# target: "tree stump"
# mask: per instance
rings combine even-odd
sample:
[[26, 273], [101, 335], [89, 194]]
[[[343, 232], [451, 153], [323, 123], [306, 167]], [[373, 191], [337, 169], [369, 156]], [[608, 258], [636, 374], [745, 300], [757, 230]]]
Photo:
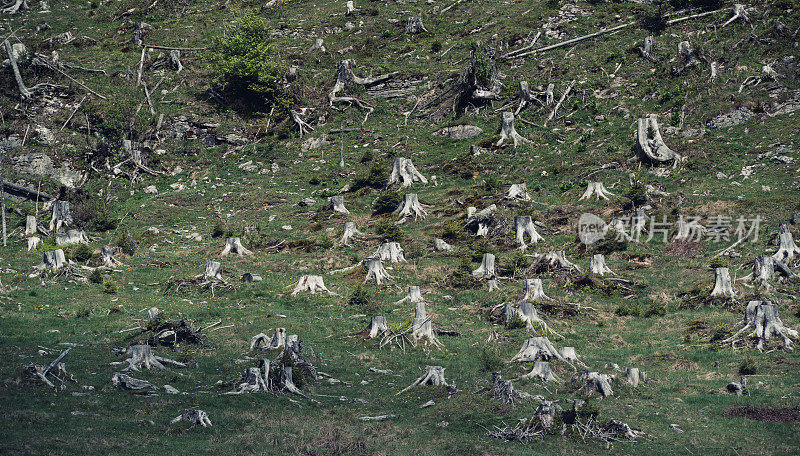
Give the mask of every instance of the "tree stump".
[[44, 268], [49, 267], [55, 270], [59, 270], [66, 264], [66, 260], [64, 252], [61, 248], [56, 250], [48, 251], [43, 252], [43, 259], [40, 268]]
[[639, 368], [628, 367], [626, 370], [626, 378], [629, 384], [633, 387], [638, 387], [639, 381], [646, 381], [646, 375], [644, 372], [640, 372]]
[[211, 421], [206, 412], [198, 409], [184, 409], [178, 417], [172, 419], [170, 424], [174, 424], [183, 421], [190, 423], [194, 425], [199, 425], [203, 427], [208, 427], [212, 426]]
[[773, 256], [773, 258], [779, 261], [786, 263], [793, 261], [796, 255], [800, 255], [800, 249], [795, 242], [787, 224], [781, 224], [779, 230], [778, 236], [779, 248], [777, 252]]
[[444, 374], [445, 368], [438, 366], [426, 366], [424, 373], [410, 385], [397, 393], [395, 394], [397, 395], [401, 394], [418, 385], [448, 386]]
[[525, 296], [521, 299], [524, 301], [552, 301], [553, 299], [545, 295], [543, 288], [542, 280], [539, 278], [535, 278], [531, 279], [526, 279], [525, 292]]
[[120, 266], [123, 264], [113, 256], [119, 251], [119, 247], [103, 246], [100, 252], [100, 259], [106, 266], [111, 267], [115, 267]]
[[226, 244], [220, 254], [221, 258], [230, 254], [234, 254], [239, 256], [246, 255], [252, 255], [253, 253], [245, 248], [242, 244], [239, 237], [231, 237], [226, 239]]
[[208, 261], [205, 267], [204, 272], [197, 278], [201, 278], [206, 281], [211, 282], [216, 281], [220, 281], [225, 282], [221, 274], [222, 270], [221, 263], [216, 261]]
[[582, 361], [578, 359], [576, 352], [574, 347], [565, 346], [560, 348], [559, 348], [558, 352], [562, 357], [565, 361], [573, 363], [581, 367], [585, 368], [586, 366]]
[[404, 255], [404, 251], [398, 242], [387, 242], [380, 245], [373, 256], [383, 261], [388, 261], [392, 263], [406, 262]]
[[521, 380], [526, 379], [526, 380], [538, 378], [544, 382], [556, 382], [561, 380], [551, 371], [549, 362], [543, 361], [534, 362], [532, 369], [530, 372], [519, 377], [514, 380]]
[[711, 297], [730, 298], [734, 298], [736, 294], [729, 272], [728, 268], [721, 267], [715, 269], [715, 282], [714, 287], [710, 295]]
[[564, 250], [559, 250], [557, 251], [553, 251], [537, 256], [533, 262], [531, 268], [533, 271], [538, 273], [551, 271], [571, 273], [574, 272], [581, 273], [581, 268], [566, 259]]
[[85, 232], [86, 231], [81, 230], [70, 229], [66, 233], [62, 234], [56, 234], [55, 237], [56, 244], [60, 246], [64, 245], [77, 244], [88, 244], [89, 242], [88, 237]]
[[180, 367], [186, 367], [185, 364], [174, 360], [153, 355], [150, 345], [132, 345], [120, 352], [129, 355], [129, 358], [122, 362], [113, 364], [123, 364], [127, 363], [125, 370], [139, 371], [141, 369], [148, 369], [165, 370], [166, 368], [163, 363], [171, 364]]
[[783, 339], [783, 342], [788, 351], [793, 351], [793, 343], [792, 339], [798, 339], [798, 331], [786, 327], [778, 316], [778, 306], [768, 301], [750, 301], [745, 311], [744, 319], [738, 323], [741, 327], [734, 335], [727, 339], [722, 341], [724, 343], [735, 343], [743, 332], [752, 329], [752, 333], [748, 336], [757, 339], [757, 349], [763, 350], [764, 341], [768, 341], [773, 336], [777, 336]]
[[414, 193], [410, 193], [404, 195], [400, 204], [394, 212], [400, 216], [399, 223], [405, 223], [409, 217], [413, 217], [415, 221], [419, 218], [425, 219], [427, 215], [423, 205], [419, 202], [418, 195]]
[[415, 302], [414, 311], [414, 316], [412, 319], [412, 338], [416, 344], [420, 341], [431, 344], [440, 349], [441, 344], [438, 340], [432, 328], [432, 324], [426, 313], [424, 301]]
[[646, 117], [638, 119], [637, 123], [636, 144], [636, 149], [640, 152], [642, 160], [656, 164], [665, 164], [672, 163], [674, 167], [683, 160], [683, 157], [671, 150], [664, 142], [661, 136], [658, 121], [658, 117], [655, 113]]
[[325, 53], [327, 50], [324, 44], [324, 40], [321, 38], [315, 38], [314, 42], [310, 48], [308, 49], [306, 53], [311, 53], [317, 51], [321, 53]]
[[776, 274], [782, 276], [785, 280], [798, 279], [798, 276], [791, 271], [785, 264], [771, 256], [763, 255], [755, 259], [753, 266], [752, 273], [742, 279], [749, 280], [768, 290], [772, 288], [771, 281]]
[[385, 316], [372, 316], [369, 324], [364, 330], [367, 334], [367, 338], [372, 339], [376, 338], [380, 335], [382, 335], [389, 330], [388, 324]]
[[472, 276], [481, 279], [491, 279], [496, 277], [495, 260], [495, 255], [490, 253], [484, 253], [481, 262], [481, 266], [472, 272]]
[[265, 370], [262, 376], [262, 370], [258, 367], [250, 367], [244, 370], [243, 374], [237, 385], [236, 392], [237, 394], [244, 393], [253, 393], [266, 392], [270, 390], [268, 385], [269, 379], [269, 368], [270, 364], [269, 360], [265, 360]]
[[493, 385], [491, 390], [493, 398], [506, 404], [511, 405], [521, 400], [522, 398], [521, 394], [516, 391], [511, 380], [502, 380], [501, 372], [497, 371], [492, 373], [492, 381]]
[[357, 228], [355, 222], [345, 222], [343, 229], [343, 234], [339, 241], [339, 245], [351, 246], [353, 240], [356, 240], [360, 237], [364, 236], [364, 233], [360, 232]]
[[519, 143], [531, 143], [531, 141], [523, 137], [516, 131], [513, 112], [509, 111], [502, 112], [501, 123], [501, 137], [495, 145], [497, 147], [501, 147], [509, 140], [513, 142], [513, 147], [516, 148]]
[[364, 283], [373, 278], [379, 286], [384, 280], [388, 280], [392, 278], [386, 271], [383, 265], [380, 257], [371, 257], [363, 260], [363, 266], [366, 271], [366, 275]]
[[115, 372], [112, 376], [112, 385], [117, 388], [127, 390], [158, 389], [158, 387], [147, 381], [134, 378], [126, 374]]
[[452, 250], [452, 246], [443, 240], [438, 238], [434, 240], [434, 250], [438, 252], [450, 251]]
[[515, 216], [516, 240], [520, 250], [527, 250], [527, 245], [524, 238], [526, 234], [529, 236], [531, 244], [535, 244], [544, 239], [536, 230], [531, 216], [524, 215], [526, 216]]
[[322, 276], [316, 275], [303, 275], [299, 280], [291, 295], [295, 296], [302, 291], [306, 291], [312, 294], [316, 294], [318, 292], [325, 292], [331, 295], [336, 295], [326, 288]]
[[540, 336], [527, 338], [520, 350], [511, 360], [511, 362], [524, 362], [547, 361], [554, 359], [559, 359], [566, 362], [547, 337]]
[[590, 200], [594, 196], [598, 200], [609, 200], [609, 196], [613, 196], [614, 194], [607, 190], [602, 182], [591, 182], [587, 184], [587, 189], [579, 199], [580, 200]]
[[38, 231], [38, 227], [36, 217], [32, 215], [26, 215], [26, 223], [24, 235], [27, 236], [35, 235]]
[[27, 239], [27, 251], [29, 251], [33, 250], [37, 248], [41, 239], [37, 236], [32, 236]]
[[405, 32], [412, 35], [417, 34], [424, 32], [427, 32], [427, 30], [424, 26], [421, 17], [417, 15], [413, 15], [408, 18], [405, 28]]
[[332, 210], [335, 213], [348, 214], [351, 212], [344, 206], [344, 197], [341, 195], [334, 195], [329, 198], [329, 203], [328, 208]]
[[409, 286], [408, 291], [406, 296], [400, 300], [395, 303], [398, 304], [405, 302], [409, 302], [414, 303], [424, 302], [424, 299], [421, 293], [419, 286]]
[[602, 276], [606, 274], [615, 274], [606, 264], [604, 254], [594, 254], [592, 258], [590, 263], [590, 267], [591, 273]]
[[585, 383], [588, 393], [596, 392], [600, 393], [603, 397], [608, 397], [614, 394], [610, 383], [613, 381], [613, 377], [609, 375], [596, 372], [578, 372], [573, 377], [572, 382]]
[[401, 182], [403, 187], [409, 187], [415, 182], [420, 182], [424, 184], [428, 184], [428, 181], [415, 167], [411, 159], [400, 157], [395, 157], [393, 164], [389, 181], [389, 185]]
[[52, 215], [49, 230], [55, 233], [60, 232], [65, 227], [71, 226], [73, 223], [73, 218], [70, 209], [70, 203], [67, 201], [54, 201], [52, 207]]
[[519, 184], [512, 184], [507, 192], [506, 191], [505, 198], [507, 199], [519, 201], [530, 201], [531, 199], [527, 187], [527, 183], [521, 183]]

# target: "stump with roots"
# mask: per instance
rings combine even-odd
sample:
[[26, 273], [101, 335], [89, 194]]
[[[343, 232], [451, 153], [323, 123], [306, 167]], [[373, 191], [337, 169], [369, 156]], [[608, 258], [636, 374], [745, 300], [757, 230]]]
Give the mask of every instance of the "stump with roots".
[[253, 393], [266, 392], [270, 390], [269, 385], [269, 370], [270, 364], [269, 360], [264, 360], [265, 371], [262, 374], [262, 369], [258, 367], [250, 367], [245, 369], [240, 380], [237, 383], [235, 392], [236, 394], [247, 393]]
[[389, 331], [388, 323], [385, 316], [372, 316], [369, 325], [365, 328], [363, 332], [367, 334], [367, 338], [372, 339], [376, 338], [384, 334]]
[[36, 218], [34, 215], [26, 215], [26, 222], [24, 235], [26, 236], [35, 235], [38, 230], [38, 226]]
[[70, 229], [66, 233], [62, 234], [55, 234], [55, 240], [56, 244], [60, 246], [64, 245], [77, 244], [88, 244], [89, 242], [88, 236], [87, 236], [85, 231], [81, 230]]
[[395, 304], [399, 304], [405, 302], [409, 302], [414, 303], [425, 302], [423, 297], [419, 286], [409, 286], [408, 291], [406, 296], [395, 303]]
[[530, 91], [529, 85], [527, 81], [520, 81], [519, 84], [519, 102], [518, 106], [514, 112], [515, 117], [517, 115], [524, 109], [533, 103], [536, 103], [542, 106], [542, 102]]
[[[457, 92], [454, 100], [453, 109], [454, 114], [464, 113], [467, 109], [481, 107], [499, 98], [499, 93], [502, 87], [495, 62], [490, 56], [488, 62], [476, 64], [476, 50], [472, 50], [455, 88]], [[487, 49], [485, 55], [492, 56], [493, 52]]]
[[204, 272], [197, 277], [209, 282], [217, 281], [224, 282], [224, 280], [222, 277], [222, 270], [221, 263], [216, 261], [208, 261], [205, 267]]
[[664, 142], [660, 132], [657, 116], [656, 114], [651, 114], [646, 117], [637, 120], [636, 144], [636, 148], [641, 155], [642, 160], [656, 164], [667, 164], [671, 163], [675, 168], [683, 159], [683, 157], [670, 149]]
[[112, 375], [111, 382], [114, 387], [125, 390], [135, 390], [150, 389], [157, 390], [158, 387], [147, 381], [134, 378], [126, 374], [116, 372]]
[[545, 94], [545, 103], [547, 106], [551, 106], [555, 103], [554, 94], [554, 83], [549, 83], [546, 89]]
[[503, 146], [506, 142], [510, 141], [514, 142], [512, 146], [516, 148], [519, 143], [531, 143], [531, 141], [523, 137], [517, 132], [515, 128], [514, 113], [510, 111], [506, 111], [502, 113], [501, 120], [501, 137], [494, 146], [499, 147]]
[[653, 36], [651, 35], [645, 38], [642, 46], [637, 48], [641, 56], [647, 60], [652, 62], [656, 60], [653, 54], [654, 50], [653, 41]]
[[452, 246], [446, 242], [442, 239], [438, 238], [434, 240], [434, 250], [438, 252], [452, 251]]
[[405, 33], [410, 34], [418, 34], [423, 32], [427, 32], [427, 30], [424, 26], [421, 17], [417, 15], [413, 15], [408, 18], [405, 28]]
[[208, 427], [212, 426], [212, 422], [205, 411], [198, 409], [184, 409], [178, 417], [172, 419], [170, 424], [174, 424], [183, 421], [187, 422], [194, 425], [199, 425], [203, 427]]
[[705, 227], [699, 223], [699, 218], [690, 218], [687, 222], [682, 215], [680, 216], [677, 221], [678, 226], [676, 234], [673, 239], [679, 241], [699, 241], [706, 231]]
[[795, 256], [800, 256], [800, 249], [795, 242], [787, 224], [781, 224], [779, 228], [778, 241], [779, 249], [772, 257], [782, 262], [790, 262], [794, 260]]
[[392, 263], [406, 262], [404, 255], [404, 251], [398, 242], [387, 242], [380, 245], [373, 256], [383, 261], [388, 261]]
[[564, 338], [559, 334], [550, 328], [544, 320], [540, 316], [539, 312], [531, 303], [522, 301], [516, 307], [509, 303], [505, 304], [505, 320], [507, 325], [515, 316], [525, 323], [527, 329], [534, 329], [545, 334], [552, 334]]
[[427, 213], [424, 208], [426, 207], [419, 202], [418, 195], [415, 193], [410, 193], [404, 195], [400, 204], [394, 212], [394, 214], [398, 214], [400, 218], [398, 223], [405, 223], [409, 217], [413, 217], [415, 221], [419, 218], [426, 219]]
[[482, 258], [480, 267], [476, 269], [472, 272], [472, 276], [481, 279], [494, 279], [497, 275], [495, 265], [495, 255], [490, 253], [484, 253]]
[[781, 337], [787, 350], [793, 351], [793, 343], [792, 339], [798, 339], [798, 331], [786, 327], [778, 316], [778, 306], [768, 301], [750, 301], [745, 311], [744, 319], [738, 323], [741, 327], [734, 335], [722, 341], [724, 343], [730, 343], [734, 344], [738, 341], [741, 334], [748, 330], [753, 330], [749, 337], [757, 339], [757, 350], [763, 350], [764, 341], [768, 341], [773, 336]]
[[613, 196], [614, 194], [606, 189], [602, 182], [589, 182], [586, 190], [583, 194], [578, 200], [590, 200], [594, 196], [598, 200], [609, 200], [609, 196]]
[[359, 238], [364, 236], [364, 234], [358, 230], [355, 222], [345, 222], [343, 228], [343, 234], [339, 241], [339, 245], [351, 246], [353, 241]]
[[392, 168], [389, 181], [389, 185], [397, 183], [401, 183], [403, 187], [408, 187], [417, 181], [427, 185], [428, 181], [416, 168], [411, 159], [400, 157], [395, 157]]
[[527, 250], [527, 245], [525, 242], [525, 235], [529, 236], [531, 244], [535, 244], [544, 238], [537, 232], [531, 216], [524, 215], [526, 216], [515, 216], [516, 241], [520, 250]]
[[487, 290], [490, 292], [495, 291], [493, 290], [499, 289], [499, 285], [497, 279], [493, 278], [486, 281]]
[[334, 195], [329, 198], [329, 203], [328, 208], [332, 210], [335, 213], [348, 214], [351, 212], [344, 206], [344, 197], [341, 195]]
[[395, 394], [399, 395], [407, 391], [416, 386], [421, 385], [444, 386], [448, 386], [444, 374], [445, 368], [440, 366], [426, 366], [424, 373], [411, 384], [407, 387]]
[[546, 295], [543, 290], [543, 284], [541, 278], [534, 278], [532, 279], [526, 279], [525, 288], [525, 294], [522, 300], [525, 301], [551, 301], [554, 300]]
[[54, 232], [60, 232], [65, 227], [73, 225], [73, 218], [70, 209], [70, 203], [67, 201], [54, 201], [52, 205], [52, 214], [49, 229]]
[[513, 357], [510, 362], [524, 362], [547, 361], [554, 359], [558, 359], [567, 362], [557, 350], [547, 337], [541, 336], [527, 338], [518, 353]]
[[594, 254], [591, 260], [590, 265], [590, 269], [591, 273], [602, 276], [606, 274], [615, 274], [606, 264], [605, 258], [603, 254]]
[[219, 255], [223, 257], [230, 254], [234, 254], [239, 256], [246, 255], [252, 255], [253, 253], [245, 248], [242, 244], [239, 237], [231, 237], [226, 239], [225, 246]]
[[178, 367], [186, 367], [186, 364], [170, 359], [157, 356], [153, 354], [150, 345], [132, 345], [125, 349], [116, 351], [122, 354], [126, 354], [130, 357], [124, 361], [111, 364], [123, 364], [127, 363], [126, 371], [130, 370], [137, 371], [144, 369], [148, 369], [165, 370], [164, 362]]
[[42, 269], [50, 267], [54, 270], [59, 270], [67, 264], [64, 252], [62, 249], [55, 250], [43, 252], [43, 258], [42, 262], [39, 267]]
[[565, 360], [572, 363], [584, 368], [587, 366], [578, 358], [574, 347], [564, 346], [560, 348], [559, 347], [558, 352], [562, 357]]
[[305, 291], [315, 295], [318, 292], [325, 292], [331, 295], [336, 295], [325, 286], [322, 276], [316, 275], [303, 275], [299, 280], [291, 295], [295, 296], [299, 293]]
[[426, 313], [424, 300], [414, 304], [414, 316], [412, 320], [411, 330], [412, 334], [412, 339], [416, 345], [421, 341], [427, 345], [429, 343], [438, 348], [442, 348], [442, 345], [438, 340], [433, 330], [431, 321]]
[[633, 387], [638, 387], [639, 382], [647, 382], [647, 375], [643, 372], [637, 368], [631, 367], [626, 368], [626, 379], [629, 384]]
[[32, 236], [27, 239], [27, 251], [35, 250], [38, 246], [41, 240], [42, 239], [37, 236]]
[[363, 260], [363, 266], [366, 272], [364, 283], [373, 278], [376, 282], [378, 286], [384, 281], [392, 278], [384, 268], [380, 257], [370, 257]]
[[566, 259], [564, 250], [558, 250], [539, 255], [534, 260], [531, 267], [532, 270], [537, 273], [550, 271], [571, 273], [574, 272], [581, 273], [580, 267]]
[[346, 15], [349, 16], [355, 13], [354, 1], [352, 0], [348, 0], [346, 3]]
[[753, 266], [752, 273], [742, 278], [742, 280], [748, 280], [753, 282], [768, 290], [772, 287], [771, 281], [777, 273], [786, 280], [796, 279], [800, 278], [790, 270], [785, 264], [771, 256], [764, 255], [755, 259]]
[[292, 109], [289, 113], [291, 119], [297, 127], [299, 131], [301, 139], [304, 134], [308, 134], [316, 129], [306, 121], [306, 115], [313, 110], [309, 108], [301, 108], [296, 110]]
[[103, 246], [100, 252], [100, 259], [106, 266], [110, 267], [114, 267], [121, 266], [123, 262], [121, 262], [113, 256], [119, 251], [119, 247]]
[[502, 380], [501, 373], [502, 372], [498, 371], [492, 373], [492, 388], [491, 390], [493, 398], [505, 404], [512, 405], [522, 399], [522, 395], [515, 390], [512, 381], [508, 380]]
[[27, 0], [11, 0], [5, 4], [0, 7], [0, 12], [11, 15], [12, 15], [30, 10]]
[[528, 380], [537, 378], [545, 382], [557, 382], [561, 380], [551, 371], [549, 362], [543, 361], [538, 361], [533, 364], [532, 371], [517, 378], [514, 380]]
[[465, 224], [465, 229], [476, 235], [484, 235], [488, 232], [488, 228], [495, 222], [495, 213], [497, 209], [497, 205], [493, 204], [476, 213], [476, 208], [472, 207], [467, 207], [467, 220]]
[[506, 191], [505, 198], [507, 199], [519, 201], [530, 201], [531, 199], [530, 195], [528, 191], [526, 183], [522, 183], [518, 184], [512, 184], [507, 192]]
[[746, 23], [749, 23], [749, 19], [747, 15], [745, 5], [737, 3], [733, 5], [731, 17], [718, 28], [722, 28], [738, 20], [741, 20]]
[[734, 298], [736, 294], [728, 268], [721, 267], [715, 269], [715, 284], [710, 296], [716, 298]]
[[581, 383], [586, 385], [588, 393], [596, 392], [600, 393], [603, 397], [608, 397], [614, 394], [610, 383], [613, 381], [613, 377], [609, 375], [596, 372], [578, 372], [573, 376], [572, 381], [577, 383]]
[[390, 73], [374, 77], [362, 78], [355, 75], [352, 70], [353, 62], [350, 60], [341, 60], [337, 65], [337, 77], [334, 86], [328, 96], [330, 106], [333, 107], [338, 104], [355, 105], [362, 109], [367, 111], [364, 121], [365, 123], [370, 113], [374, 110], [374, 107], [355, 97], [341, 94], [349, 84], [354, 84], [368, 87], [385, 82], [397, 75], [399, 72]]

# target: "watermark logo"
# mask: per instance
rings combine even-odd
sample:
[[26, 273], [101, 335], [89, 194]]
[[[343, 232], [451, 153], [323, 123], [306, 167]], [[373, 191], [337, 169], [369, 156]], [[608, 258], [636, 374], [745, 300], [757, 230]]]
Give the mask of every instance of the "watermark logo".
[[608, 226], [599, 216], [589, 213], [583, 213], [580, 217], [578, 223], [578, 236], [581, 242], [587, 246], [604, 239], [608, 230]]

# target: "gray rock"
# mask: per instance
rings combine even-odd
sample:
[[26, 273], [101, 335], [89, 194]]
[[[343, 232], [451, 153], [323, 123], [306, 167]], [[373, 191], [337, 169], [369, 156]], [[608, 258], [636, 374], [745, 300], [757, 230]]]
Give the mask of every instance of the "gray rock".
[[305, 198], [298, 203], [298, 206], [304, 207], [308, 207], [312, 206], [316, 203], [315, 199], [308, 197], [310, 198]]
[[456, 125], [458, 126], [446, 127], [434, 132], [434, 135], [438, 136], [449, 137], [453, 139], [460, 140], [473, 138], [482, 134], [483, 130], [479, 127], [470, 125]]
[[753, 112], [746, 108], [742, 107], [730, 112], [718, 116], [712, 119], [709, 123], [709, 128], [725, 128], [742, 124], [752, 119], [755, 115]]
[[310, 137], [303, 141], [301, 145], [301, 151], [305, 152], [319, 148], [330, 144], [325, 134], [318, 137]]
[[33, 152], [12, 158], [12, 169], [21, 173], [49, 176], [68, 187], [73, 188], [79, 185], [84, 179], [84, 173], [74, 169], [69, 163], [63, 162], [59, 168], [54, 167], [52, 160], [47, 154], [40, 152]]

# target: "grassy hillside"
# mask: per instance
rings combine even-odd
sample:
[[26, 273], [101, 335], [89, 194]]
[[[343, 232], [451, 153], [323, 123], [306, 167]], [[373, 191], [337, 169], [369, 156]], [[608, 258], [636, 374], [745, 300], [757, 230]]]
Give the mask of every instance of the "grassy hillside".
[[[797, 4], [791, 1], [748, 3], [748, 21], [725, 25], [731, 5], [724, 1], [720, 11], [657, 29], [658, 7], [630, 2], [490, 1], [356, 1], [354, 14], [347, 15], [344, 1], [217, 2], [207, 1], [119, 2], [51, 2], [48, 13], [32, 2], [27, 13], [0, 16], [0, 36], [46, 57], [57, 50], [63, 72], [107, 99], [94, 96], [59, 72], [21, 63], [21, 75], [29, 87], [46, 82], [67, 88], [22, 102], [10, 68], [0, 70], [1, 134], [20, 143], [2, 158], [6, 179], [70, 201], [76, 225], [89, 233], [92, 258], [86, 260], [75, 244], [64, 249], [75, 263], [62, 274], [33, 269], [56, 243], [46, 235], [36, 250], [26, 252], [25, 214], [36, 214], [46, 226], [51, 216], [40, 203], [7, 198], [8, 245], [0, 248], [0, 325], [2, 454], [604, 454], [795, 454], [799, 445], [797, 416], [800, 357], [774, 338], [759, 352], [746, 340], [733, 347], [719, 342], [734, 332], [748, 301], [766, 299], [778, 305], [785, 326], [800, 328], [799, 281], [777, 283], [769, 290], [736, 280], [736, 299], [710, 299], [715, 267], [727, 267], [737, 280], [750, 273], [755, 257], [774, 253], [777, 228], [800, 211], [800, 156], [797, 151], [800, 93]], [[583, 398], [601, 421], [617, 419], [649, 434], [644, 438], [612, 444], [557, 431], [525, 444], [489, 438], [489, 430], [533, 416], [536, 399], [506, 406], [487, 393], [494, 370], [511, 380], [532, 367], [508, 362], [534, 330], [506, 325], [496, 306], [523, 298], [525, 279], [536, 276], [554, 301], [536, 304], [561, 337], [549, 336], [556, 347], [572, 346], [592, 371], [617, 374], [613, 397], [601, 398], [570, 382], [574, 369], [559, 361], [550, 364], [562, 382], [515, 381], [516, 389], [571, 407], [568, 399]], [[272, 32], [277, 63], [298, 69], [296, 79], [283, 85], [284, 103], [272, 111], [211, 85], [215, 69], [210, 46], [247, 11], [264, 19]], [[244, 369], [279, 354], [248, 351], [251, 336], [280, 327], [300, 336], [310, 361], [325, 375], [301, 388], [314, 400], [271, 393], [228, 395]], [[192, 320], [197, 327], [220, 321], [199, 343], [153, 344], [156, 354], [189, 363], [189, 367], [130, 373], [160, 386], [170, 384], [183, 394], [146, 396], [114, 388], [110, 377], [122, 369], [113, 348], [154, 341], [142, 330], [151, 307], [161, 309], [160, 321]], [[413, 304], [396, 304], [413, 284], [423, 288], [433, 326], [460, 334], [438, 336], [444, 348], [380, 345], [358, 334], [374, 315], [385, 315], [390, 325], [410, 325]], [[576, 236], [579, 216], [591, 212], [608, 221], [633, 215], [635, 206], [672, 227], [668, 238], [584, 246]], [[374, 112], [328, 103], [339, 60], [352, 59], [357, 77], [399, 72], [390, 82], [403, 89], [401, 97], [381, 98], [380, 90], [349, 87], [346, 92], [374, 106]], [[455, 114], [451, 91], [474, 52], [479, 69], [489, 71], [494, 60], [502, 88], [496, 101]], [[531, 142], [498, 148], [501, 111], [517, 109], [520, 80], [535, 88], [553, 83], [556, 102], [573, 79], [576, 84], [552, 120], [546, 121], [554, 106], [528, 106], [516, 116], [516, 130]], [[641, 163], [633, 146], [637, 118], [658, 113], [664, 142], [686, 159], [675, 167]], [[385, 239], [399, 240], [408, 262], [386, 265], [394, 279], [380, 286], [364, 280], [363, 268], [330, 274], [371, 256]], [[22, 172], [19, 159], [40, 152], [87, 175], [84, 183], [70, 190], [51, 177]], [[678, 216], [729, 222], [729, 238], [673, 241]], [[31, 361], [48, 365], [67, 345], [74, 346], [64, 361], [76, 380], [54, 391], [24, 369]], [[417, 192], [429, 216], [396, 226], [397, 215], [375, 213], [376, 202]], [[170, 53], [156, 48], [145, 54], [141, 86], [136, 84], [142, 49], [131, 41], [139, 20], [151, 25], [144, 44], [181, 48], [182, 71], [152, 64]], [[439, 183], [385, 188], [394, 157], [409, 158], [423, 175]], [[583, 273], [539, 274], [530, 267], [535, 255], [561, 249]], [[501, 58], [541, 34], [534, 47], [549, 45], [627, 23], [620, 31], [521, 58]], [[451, 398], [444, 387], [418, 387], [398, 396], [428, 365], [440, 365], [460, 392]], [[219, 260], [232, 289], [174, 285], [201, 273], [207, 261]], [[544, 240], [522, 252], [516, 246], [513, 222], [516, 215], [532, 215]], [[480, 209], [497, 204], [496, 221], [485, 238], [464, 230], [468, 206]], [[483, 252], [496, 254], [501, 288], [488, 292], [485, 283], [464, 276], [479, 266]], [[153, 175], [124, 166], [123, 138], [141, 144]], [[206, 410], [214, 425], [208, 429], [168, 423], [184, 408]], [[736, 242], [737, 218], [761, 218], [759, 234], [720, 256], [716, 253]], [[334, 294], [290, 294], [304, 274], [319, 274]], [[91, 276], [106, 244], [133, 250], [116, 256], [123, 264]], [[744, 406], [766, 407], [765, 416], [791, 415], [788, 422], [756, 420], [725, 412]], [[433, 134], [455, 124], [478, 126], [484, 133], [463, 141]], [[589, 181], [601, 181], [614, 194], [609, 201], [579, 201]], [[351, 247], [337, 245], [345, 221], [354, 221], [367, 238]], [[603, 253], [619, 281], [587, 274], [594, 253]], [[228, 236], [239, 236], [253, 256], [218, 258]], [[681, 71], [676, 48], [687, 39], [702, 61]], [[301, 137], [286, 108], [311, 108], [304, 118], [316, 130]], [[664, 5], [665, 21], [703, 12], [675, 2]], [[503, 194], [514, 183], [527, 183], [531, 202], [509, 201]], [[326, 202], [348, 184], [344, 197], [350, 215], [333, 215]], [[651, 380], [634, 388], [625, 383], [624, 367], [639, 367]], [[719, 128], [718, 116], [732, 112], [753, 116], [741, 124]], [[759, 77], [769, 64], [780, 77], [739, 89], [748, 76]], [[723, 387], [748, 372], [745, 396], [729, 395]], [[428, 32], [405, 34], [406, 19], [420, 14]], [[647, 60], [635, 49], [653, 33], [654, 59]], [[304, 141], [326, 135], [327, 144], [304, 151]], [[434, 252], [436, 237], [453, 244], [452, 252]], [[263, 282], [243, 283], [238, 279], [245, 273], [261, 274]], [[395, 414], [384, 422], [362, 422], [358, 417]], [[328, 51], [307, 51], [321, 37]], [[51, 130], [55, 141], [45, 141], [37, 126]], [[710, 62], [718, 63], [718, 79], [710, 81]], [[800, 274], [797, 256], [788, 268]], [[47, 41], [69, 31], [71, 39]]]

